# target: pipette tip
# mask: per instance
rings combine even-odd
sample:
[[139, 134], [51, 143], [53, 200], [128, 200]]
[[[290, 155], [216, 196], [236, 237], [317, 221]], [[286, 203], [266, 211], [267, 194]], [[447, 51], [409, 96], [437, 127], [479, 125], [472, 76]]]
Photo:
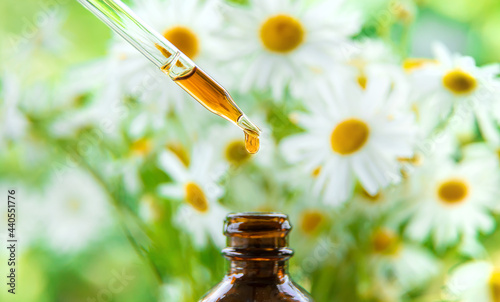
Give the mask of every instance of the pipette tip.
[[256, 125], [251, 122], [245, 114], [242, 114], [238, 119], [237, 124], [244, 132], [254, 136], [260, 136], [261, 132], [261, 131]]

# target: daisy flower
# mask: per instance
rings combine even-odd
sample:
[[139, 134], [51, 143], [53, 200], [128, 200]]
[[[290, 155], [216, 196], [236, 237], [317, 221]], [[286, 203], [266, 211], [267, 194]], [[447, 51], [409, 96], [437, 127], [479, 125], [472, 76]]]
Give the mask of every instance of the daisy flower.
[[79, 251], [103, 236], [103, 232], [109, 224], [112, 218], [109, 213], [108, 202], [109, 198], [103, 188], [91, 177], [86, 172], [76, 169], [71, 169], [66, 171], [58, 177], [54, 176], [49, 183], [45, 196], [45, 209], [43, 217], [44, 222], [47, 226], [47, 241], [52, 248], [56, 251], [66, 253]]
[[394, 106], [401, 106], [404, 110], [411, 105], [408, 100], [411, 89], [410, 83], [402, 68], [399, 63], [397, 54], [381, 40], [365, 38], [359, 41], [353, 41], [350, 49], [337, 60], [343, 64], [330, 67], [331, 72], [323, 73], [317, 73], [309, 77], [308, 83], [313, 83], [302, 91], [299, 98], [308, 99], [308, 103], [315, 101], [310, 95], [315, 95], [317, 91], [321, 91], [328, 90], [332, 81], [338, 82], [347, 79], [358, 85], [364, 90], [370, 80], [376, 80], [382, 78], [389, 80], [391, 82], [393, 99], [396, 101]]
[[233, 68], [237, 69], [242, 76], [238, 83], [242, 92], [247, 92], [254, 88], [259, 89], [270, 89], [274, 98], [278, 100], [282, 98], [284, 93], [284, 87], [290, 87], [292, 94], [297, 95], [305, 85], [304, 80], [311, 74], [325, 72], [323, 65], [333, 66], [333, 55], [348, 44], [349, 37], [357, 33], [361, 25], [358, 14], [349, 12], [344, 8], [344, 0], [320, 1], [313, 4], [306, 4], [302, 1], [284, 0], [269, 1], [261, 0], [252, 0], [249, 7], [228, 8], [226, 15], [231, 25], [224, 31], [227, 42], [227, 48], [233, 55], [228, 55], [227, 60], [234, 63]]
[[452, 112], [463, 110], [473, 112], [478, 120], [481, 130], [485, 135], [492, 134], [496, 141], [500, 141], [497, 133], [492, 133], [492, 118], [489, 113], [500, 87], [500, 82], [496, 78], [500, 73], [500, 64], [494, 64], [478, 68], [474, 59], [470, 57], [452, 53], [441, 44], [436, 44], [434, 48], [435, 58], [431, 63], [425, 62], [413, 65], [411, 74], [418, 99], [423, 103], [430, 102], [427, 106], [427, 112], [433, 111], [437, 113], [435, 124], [440, 122]]
[[158, 141], [158, 140], [153, 137], [143, 137], [138, 139], [131, 141], [125, 154], [120, 158], [111, 162], [103, 164], [103, 170], [107, 177], [118, 177], [122, 178], [126, 191], [134, 194], [143, 189], [143, 183], [140, 174], [140, 169], [144, 164], [161, 146]]
[[371, 240], [371, 246], [372, 252], [369, 260], [374, 271], [374, 279], [385, 280], [391, 282], [394, 277], [396, 281], [404, 290], [409, 290], [421, 285], [438, 272], [438, 263], [431, 253], [422, 249], [403, 242], [399, 235], [389, 228], [379, 228], [372, 233]]
[[385, 214], [388, 213], [398, 205], [399, 205], [401, 200], [400, 196], [399, 187], [388, 187], [381, 190], [374, 195], [370, 194], [361, 188], [357, 188], [348, 209], [356, 214], [371, 220], [374, 220], [381, 217]]
[[369, 83], [365, 91], [352, 83], [345, 83], [341, 89], [331, 86], [333, 89], [320, 95], [324, 102], [312, 108], [311, 113], [299, 117], [298, 123], [306, 132], [283, 139], [281, 146], [282, 155], [291, 163], [304, 165], [304, 167], [315, 180], [313, 191], [317, 196], [321, 196], [324, 201], [331, 204], [339, 204], [350, 198], [354, 188], [355, 180], [359, 181], [366, 192], [373, 196], [382, 188], [393, 182], [397, 182], [401, 179], [399, 157], [412, 157], [415, 133], [412, 114], [402, 111], [394, 111], [390, 105], [395, 103], [391, 93], [389, 80], [374, 80]]
[[454, 270], [448, 280], [446, 286], [447, 293], [451, 299], [458, 300], [462, 302], [496, 302], [500, 301], [500, 266], [495, 267], [492, 263], [484, 261], [477, 261], [464, 264]]
[[351, 248], [355, 246], [355, 239], [349, 231], [349, 225], [347, 219], [341, 218], [339, 213], [331, 211], [328, 207], [313, 200], [308, 204], [297, 201], [305, 200], [309, 201], [310, 197], [305, 194], [293, 202], [280, 206], [279, 211], [290, 213], [290, 217], [292, 225], [295, 231], [291, 234], [295, 246], [294, 250], [300, 260], [300, 265], [303, 271], [310, 272], [327, 262], [332, 263], [340, 263], [349, 253]]
[[159, 167], [163, 170], [173, 179], [173, 183], [167, 183], [161, 184], [158, 188], [158, 192], [160, 196], [176, 200], [183, 201], [175, 215], [175, 222], [179, 228], [188, 232], [192, 235], [194, 244], [198, 247], [204, 247], [207, 243], [207, 238], [211, 238], [220, 248], [224, 245], [225, 239], [221, 234], [222, 224], [224, 218], [228, 211], [218, 203], [218, 199], [223, 195], [224, 191], [217, 181], [225, 170], [222, 165], [215, 162], [213, 151], [207, 144], [199, 143], [193, 147], [188, 163], [175, 152], [168, 150], [160, 154], [159, 159]]
[[119, 89], [117, 83], [111, 82], [105, 83], [106, 76], [102, 72], [102, 65], [108, 63], [102, 60], [89, 64], [83, 65], [70, 71], [65, 76], [66, 80], [55, 92], [56, 97], [55, 104], [60, 113], [52, 122], [50, 126], [50, 133], [57, 137], [70, 137], [75, 135], [84, 128], [98, 128], [100, 136], [105, 134], [109, 135], [117, 133], [117, 128], [121, 127], [121, 122], [127, 118], [131, 113], [131, 106], [125, 103], [125, 99], [118, 94]]
[[[112, 80], [119, 83], [120, 91], [124, 94], [140, 97], [142, 113], [137, 116], [136, 120], [132, 121], [133, 131], [136, 135], [141, 135], [150, 127], [156, 130], [164, 126], [163, 121], [169, 109], [173, 107], [178, 109], [185, 105], [188, 98], [187, 94], [141, 54], [121, 38], [116, 40], [112, 43], [110, 58], [113, 62], [110, 71]], [[218, 48], [211, 35], [220, 28], [220, 18], [216, 12], [216, 1], [205, 1], [195, 0], [175, 1], [152, 0], [154, 1], [135, 1], [134, 11], [144, 20], [190, 58], [198, 63], [205, 69], [209, 69]]]
[[372, 78], [384, 77], [390, 79], [394, 85], [393, 89], [397, 90], [401, 90], [401, 93], [407, 93], [409, 88], [409, 84], [404, 74], [403, 68], [398, 63], [398, 55], [387, 44], [380, 40], [376, 39], [362, 39], [364, 40], [354, 42], [352, 54], [351, 52], [346, 63], [350, 69], [347, 76], [352, 77], [364, 90], [365, 89], [368, 81]]
[[408, 192], [405, 198], [408, 205], [401, 213], [403, 217], [408, 217], [408, 224], [405, 231], [407, 236], [422, 243], [431, 237], [435, 246], [439, 251], [461, 240], [466, 241], [475, 239], [479, 233], [487, 233], [494, 229], [494, 220], [488, 211], [494, 207], [497, 197], [497, 188], [499, 181], [496, 161], [484, 158], [478, 159], [464, 159], [458, 163], [446, 158], [438, 157], [436, 159], [430, 160], [422, 167], [415, 172], [410, 179]]

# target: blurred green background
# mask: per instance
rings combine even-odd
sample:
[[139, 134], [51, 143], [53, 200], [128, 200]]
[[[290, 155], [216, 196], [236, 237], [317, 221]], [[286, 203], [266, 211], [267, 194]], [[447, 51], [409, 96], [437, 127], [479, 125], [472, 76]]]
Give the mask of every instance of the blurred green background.
[[[106, 242], [98, 242], [84, 253], [73, 257], [57, 256], [46, 250], [31, 249], [21, 260], [20, 273], [24, 278], [19, 284], [20, 289], [17, 301], [37, 301], [53, 301], [54, 297], [59, 301], [90, 301], [101, 288], [94, 285], [108, 286], [106, 282], [124, 270], [134, 279], [125, 290], [111, 297], [109, 301], [154, 301], [157, 296], [156, 291], [158, 285], [150, 268], [145, 266], [137, 255], [119, 226], [115, 224], [112, 239], [107, 238]], [[0, 2], [0, 27], [1, 53], [0, 64], [9, 64], [9, 58], [19, 38], [32, 29], [36, 18], [44, 17], [39, 13], [51, 8], [64, 16], [63, 35], [69, 44], [66, 51], [58, 55], [42, 54], [30, 62], [31, 66], [18, 66], [29, 71], [25, 80], [35, 82], [40, 79], [59, 78], [69, 66], [104, 56], [106, 52], [111, 33], [107, 27], [74, 0], [47, 1], [27, 0], [20, 1], [5, 0]], [[410, 56], [419, 57], [431, 56], [429, 45], [436, 40], [442, 41], [453, 50], [475, 57], [480, 65], [500, 61], [500, 0], [429, 0], [418, 2], [419, 9], [415, 21], [409, 29], [410, 33], [406, 49], [401, 50]], [[355, 0], [365, 8], [365, 18], [370, 21], [365, 24], [378, 24], [387, 8], [388, 1]], [[224, 260], [214, 248], [210, 253], [188, 255], [190, 259], [197, 257], [208, 257], [220, 271], [213, 272], [220, 276], [224, 270]], [[184, 259], [188, 266], [195, 266], [198, 261], [202, 262], [208, 259], [191, 260]], [[9, 301], [10, 297], [3, 290], [0, 294], [0, 301]], [[205, 276], [192, 276], [193, 279], [200, 278], [206, 282], [210, 273], [205, 271]], [[193, 290], [193, 296], [199, 296], [206, 288]], [[398, 29], [392, 28], [388, 35], [399, 35]], [[170, 258], [183, 257], [172, 251]], [[177, 264], [175, 271], [182, 271], [182, 265]], [[370, 31], [369, 25], [365, 30]]]
[[[481, 65], [488, 63], [500, 61], [500, 2], [495, 0], [417, 0], [419, 8], [416, 21], [411, 28], [413, 40], [409, 44], [408, 53], [417, 56], [431, 56], [429, 43], [437, 40], [442, 41], [453, 50], [473, 56]], [[89, 13], [75, 0], [48, 0], [44, 1], [24, 0], [22, 5], [15, 1], [1, 1], [0, 6], [0, 33], [3, 42], [1, 49], [4, 54], [1, 60], [8, 60], [5, 52], [16, 38], [25, 31], [29, 31], [33, 26], [33, 21], [40, 11], [52, 7], [58, 10], [62, 8], [66, 17], [63, 26], [63, 34], [70, 44], [70, 52], [66, 52], [57, 57], [50, 56], [39, 60], [40, 65], [36, 77], [54, 76], [73, 64], [105, 55], [107, 42], [111, 35], [110, 30], [94, 16]], [[376, 22], [388, 7], [388, 0], [354, 0], [365, 8], [365, 19]]]

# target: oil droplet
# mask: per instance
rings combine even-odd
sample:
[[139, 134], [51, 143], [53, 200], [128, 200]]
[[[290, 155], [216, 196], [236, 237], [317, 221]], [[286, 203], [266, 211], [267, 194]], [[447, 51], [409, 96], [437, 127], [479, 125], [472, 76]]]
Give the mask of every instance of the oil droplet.
[[245, 147], [248, 152], [252, 154], [256, 153], [259, 150], [260, 146], [259, 140], [259, 136], [252, 133], [245, 132]]

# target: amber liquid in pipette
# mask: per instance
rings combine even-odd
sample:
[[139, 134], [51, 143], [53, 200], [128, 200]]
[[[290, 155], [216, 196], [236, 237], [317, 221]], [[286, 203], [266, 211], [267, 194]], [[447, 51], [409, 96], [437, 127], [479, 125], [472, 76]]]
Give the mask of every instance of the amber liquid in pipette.
[[[243, 114], [234, 104], [231, 97], [226, 91], [226, 90], [213, 80], [204, 72], [195, 66], [188, 74], [172, 79], [199, 102], [212, 112], [216, 114], [227, 118], [237, 124], [239, 119]], [[249, 129], [245, 131], [245, 146], [248, 152], [253, 154], [258, 151], [260, 146], [258, 133], [257, 133]]]

